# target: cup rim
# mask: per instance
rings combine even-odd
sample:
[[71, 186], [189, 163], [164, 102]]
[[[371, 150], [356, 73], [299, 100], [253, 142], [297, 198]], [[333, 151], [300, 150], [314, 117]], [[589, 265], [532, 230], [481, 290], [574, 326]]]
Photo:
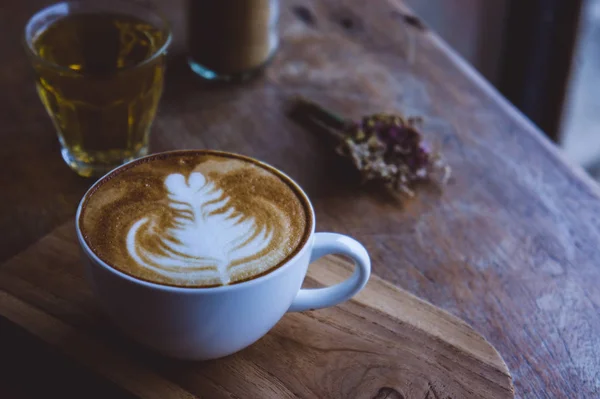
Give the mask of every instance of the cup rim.
[[84, 14], [86, 9], [90, 11], [97, 10], [109, 10], [113, 4], [123, 6], [131, 7], [148, 12], [156, 17], [160, 20], [162, 25], [159, 29], [163, 30], [167, 36], [162, 46], [154, 51], [151, 56], [134, 65], [115, 71], [115, 75], [132, 70], [137, 69], [154, 61], [161, 55], [165, 53], [172, 41], [173, 37], [171, 26], [166, 17], [157, 7], [146, 4], [137, 3], [131, 0], [124, 0], [116, 2], [113, 0], [104, 0], [99, 3], [80, 0], [68, 0], [54, 3], [37, 10], [30, 17], [25, 25], [22, 40], [24, 46], [29, 57], [44, 65], [49, 68], [65, 73], [81, 76], [81, 73], [77, 71], [50, 61], [39, 56], [33, 47], [33, 38], [37, 35], [29, 35], [30, 27], [36, 19], [44, 14], [65, 6], [76, 6], [74, 13]]
[[[130, 161], [111, 170], [92, 184], [80, 200], [75, 217], [75, 226], [79, 244], [89, 258], [107, 271], [132, 283], [152, 289], [175, 293], [185, 293], [189, 294], [202, 293], [209, 294], [229, 291], [251, 287], [276, 277], [290, 267], [298, 258], [302, 257], [311, 246], [315, 232], [315, 215], [313, 206], [309, 198], [302, 188], [289, 176], [277, 168], [255, 158], [232, 152], [227, 151], [204, 149], [177, 150], [164, 151], [147, 155]], [[170, 154], [185, 154], [188, 153], [198, 153], [220, 155], [227, 155], [258, 164], [275, 174], [280, 175], [292, 185], [302, 197], [310, 214], [310, 228], [305, 237], [304, 242], [294, 255], [274, 270], [256, 278], [229, 285], [222, 285], [214, 287], [185, 287], [162, 284], [141, 279], [121, 271], [111, 266], [92, 251], [82, 234], [79, 222], [83, 205], [89, 194], [106, 178], [118, 170], [136, 162], [159, 155]]]

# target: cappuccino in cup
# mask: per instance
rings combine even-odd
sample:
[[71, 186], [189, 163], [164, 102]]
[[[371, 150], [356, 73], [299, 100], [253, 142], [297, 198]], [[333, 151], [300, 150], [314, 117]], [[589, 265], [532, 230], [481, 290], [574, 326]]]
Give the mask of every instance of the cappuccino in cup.
[[109, 265], [133, 277], [155, 283], [181, 287], [213, 287], [238, 283], [259, 277], [281, 266], [303, 246], [311, 229], [308, 204], [292, 183], [276, 170], [256, 161], [231, 154], [196, 152], [179, 152], [150, 156], [121, 168], [108, 175], [90, 192], [82, 206], [80, 226], [84, 238], [93, 252]]
[[[76, 217], [76, 229], [87, 279], [98, 302], [110, 318], [124, 333], [148, 348], [170, 357], [193, 360], [215, 359], [234, 353], [252, 344], [266, 334], [286, 313], [325, 308], [348, 300], [363, 288], [370, 276], [370, 260], [365, 248], [351, 237], [334, 233], [315, 233], [315, 215], [308, 197], [296, 183], [280, 171], [257, 160], [239, 155], [215, 151], [191, 150], [169, 152], [147, 156], [116, 168], [93, 185], [81, 200]], [[329, 287], [314, 289], [301, 289], [310, 263], [327, 254], [342, 254], [355, 261], [354, 273], [344, 281]]]

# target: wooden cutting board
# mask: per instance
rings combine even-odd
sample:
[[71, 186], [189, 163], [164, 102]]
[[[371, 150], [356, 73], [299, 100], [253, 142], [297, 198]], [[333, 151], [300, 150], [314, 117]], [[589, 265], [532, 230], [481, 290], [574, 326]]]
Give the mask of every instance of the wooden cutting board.
[[[501, 399], [514, 397], [512, 379], [503, 360], [492, 346], [467, 324], [442, 310], [374, 276], [363, 291], [354, 300], [332, 308], [310, 312], [287, 314], [269, 334], [247, 349], [223, 359], [205, 362], [182, 362], [159, 357], [140, 348], [120, 335], [100, 313], [83, 278], [73, 221], [60, 227], [24, 252], [0, 266], [0, 314], [16, 323], [69, 357], [141, 398], [304, 398], [445, 399], [474, 398]], [[349, 276], [351, 268], [345, 260], [331, 257], [317, 262], [310, 267], [305, 286], [329, 285]]]

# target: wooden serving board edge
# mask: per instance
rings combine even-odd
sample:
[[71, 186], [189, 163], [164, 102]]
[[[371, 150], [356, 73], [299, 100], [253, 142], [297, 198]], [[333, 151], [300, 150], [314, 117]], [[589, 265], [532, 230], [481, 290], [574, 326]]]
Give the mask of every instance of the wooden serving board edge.
[[[134, 394], [146, 398], [193, 398], [193, 395], [174, 383], [151, 371], [139, 366], [134, 359], [119, 353], [108, 345], [87, 335], [70, 325], [1, 289], [0, 291], [0, 314], [75, 360], [85, 365], [106, 378]], [[376, 276], [372, 275], [367, 286], [351, 301], [372, 310], [388, 315], [402, 323], [442, 341], [480, 362], [490, 365], [500, 374], [495, 377], [510, 380], [510, 388], [514, 391], [511, 375], [504, 361], [497, 351], [488, 341], [465, 322], [447, 312]], [[351, 272], [353, 265], [346, 260], [338, 257], [329, 257], [324, 260], [318, 261], [309, 268], [308, 277], [321, 285], [331, 285], [340, 281], [340, 276], [348, 276]], [[31, 251], [36, 251], [36, 246], [46, 240], [54, 240], [57, 232], [59, 236], [74, 223], [70, 220], [0, 266], [13, 262]], [[105, 365], [112, 364], [116, 361], [124, 367], [117, 373]], [[68, 343], [64, 341], [65, 335], [69, 337]]]
[[[75, 328], [0, 289], [0, 314], [16, 324], [22, 327], [48, 344], [56, 348], [69, 357], [84, 365], [137, 396], [150, 399], [162, 399], [167, 398], [180, 399], [196, 397], [182, 388], [157, 374], [138, 366], [135, 361], [124, 355], [120, 354], [109, 346], [88, 336]], [[110, 364], [120, 364], [118, 372], [106, 366]], [[67, 343], [64, 337], [69, 338]]]

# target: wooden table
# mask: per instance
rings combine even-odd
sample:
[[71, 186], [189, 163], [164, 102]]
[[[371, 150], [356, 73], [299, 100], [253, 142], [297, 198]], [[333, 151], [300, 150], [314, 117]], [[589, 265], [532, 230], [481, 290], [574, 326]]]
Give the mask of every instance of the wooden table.
[[[313, 199], [319, 229], [351, 234], [363, 242], [371, 253], [374, 273], [459, 316], [484, 335], [502, 354], [514, 377], [518, 398], [591, 398], [600, 395], [600, 189], [582, 170], [568, 163], [542, 134], [450, 49], [395, 0], [289, 0], [282, 4], [282, 48], [266, 75], [245, 85], [226, 87], [207, 86], [194, 80], [179, 56], [183, 24], [175, 23], [176, 42], [159, 115], [153, 127], [153, 150], [185, 148], [191, 137], [200, 137], [206, 148], [229, 150], [255, 156], [284, 170], [299, 182]], [[1, 87], [0, 208], [0, 262], [9, 259], [74, 215], [76, 203], [92, 181], [76, 177], [63, 163], [53, 128], [39, 101], [33, 85], [33, 77], [19, 40], [26, 18], [47, 1], [27, 0], [3, 7], [0, 13]], [[398, 202], [375, 190], [361, 188], [319, 137], [288, 120], [283, 109], [287, 98], [300, 93], [353, 118], [379, 109], [425, 116], [426, 136], [442, 149], [453, 169], [454, 177], [442, 192], [424, 188], [415, 199]], [[129, 397], [76, 367], [5, 320], [0, 321], [0, 397], [74, 396], [92, 392], [100, 396]], [[169, 2], [168, 13], [175, 22], [181, 20], [181, 8]]]

